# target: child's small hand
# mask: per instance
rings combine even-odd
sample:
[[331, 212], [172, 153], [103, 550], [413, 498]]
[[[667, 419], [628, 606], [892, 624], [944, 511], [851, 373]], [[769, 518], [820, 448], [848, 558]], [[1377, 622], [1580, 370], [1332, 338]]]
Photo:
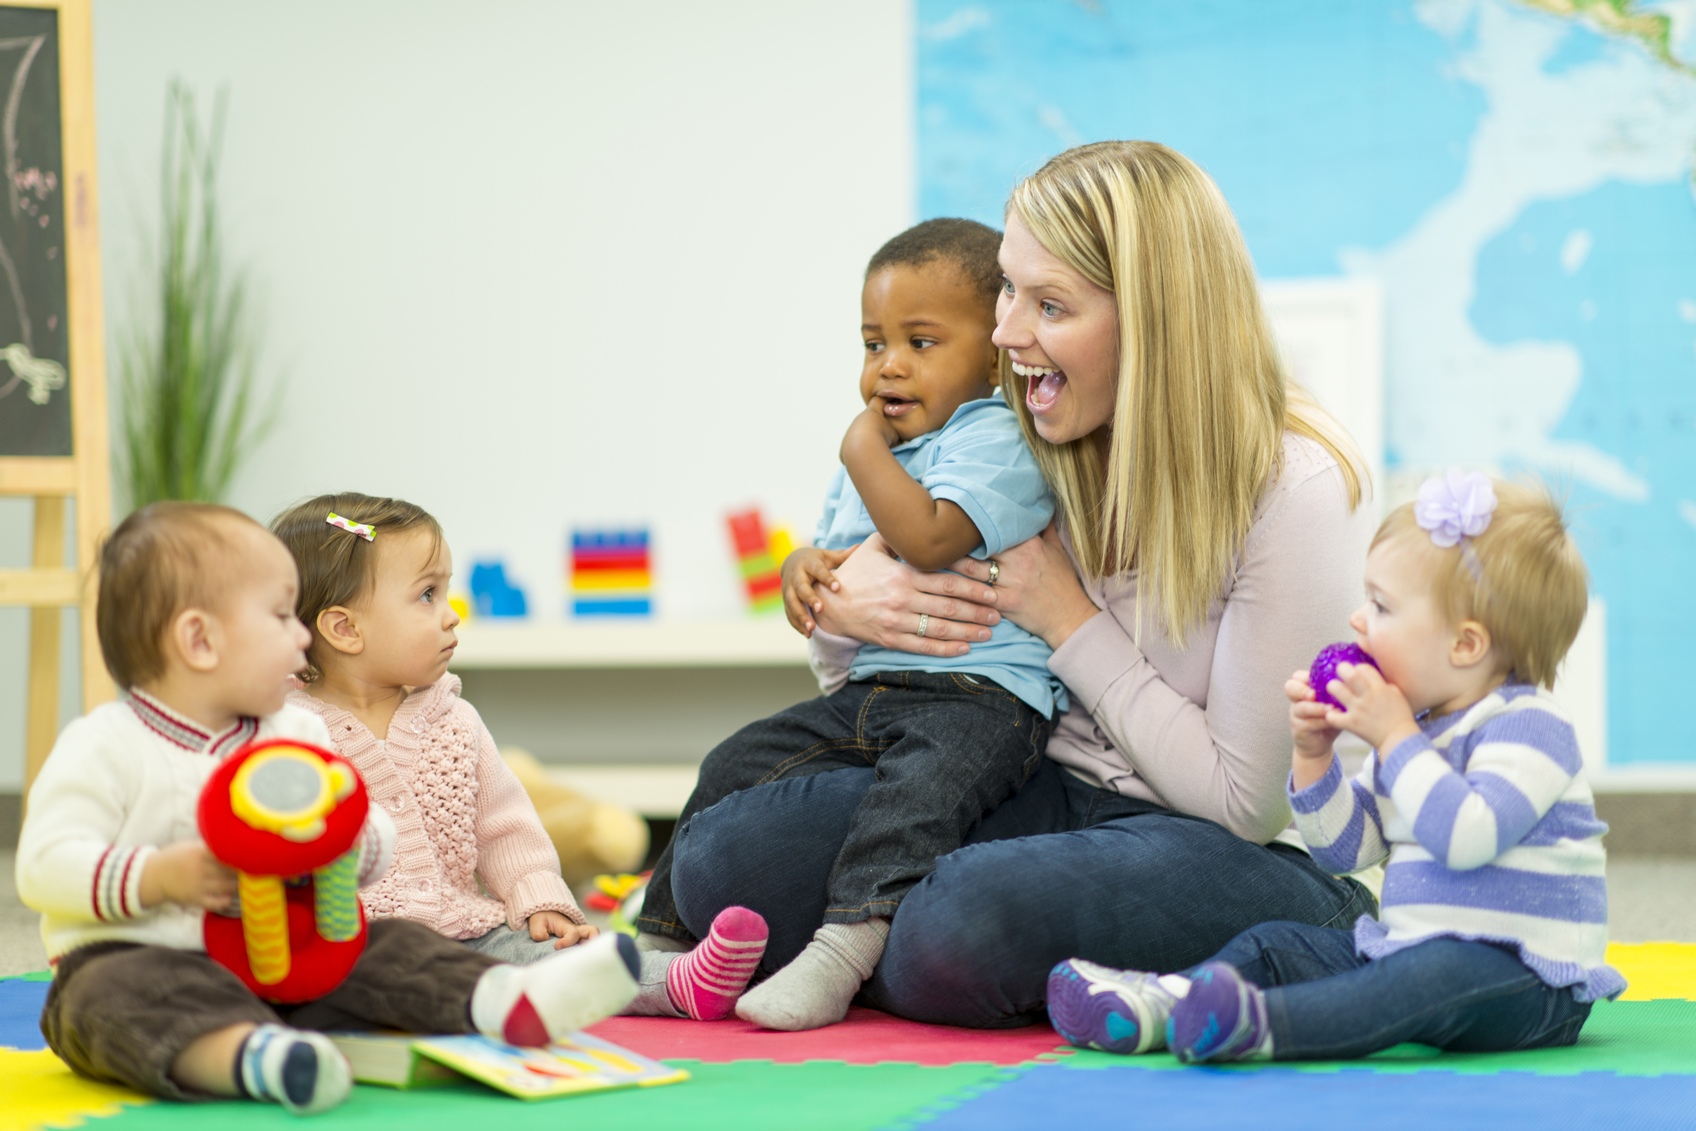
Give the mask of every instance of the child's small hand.
[[555, 944], [556, 949], [563, 949], [593, 938], [599, 934], [599, 929], [593, 926], [575, 924], [561, 912], [550, 910], [535, 912], [529, 917], [527, 923], [532, 940], [539, 942], [552, 936], [558, 940]]
[[892, 448], [902, 442], [901, 437], [885, 413], [886, 401], [880, 397], [873, 397], [862, 412], [856, 415], [845, 434], [840, 455], [844, 463], [849, 463], [847, 449], [857, 440], [880, 443], [887, 448]]
[[792, 552], [781, 565], [782, 590], [785, 612], [790, 624], [805, 637], [810, 637], [814, 628], [813, 616], [822, 604], [814, 587], [816, 583], [836, 592], [840, 588], [833, 570], [849, 557], [854, 549], [830, 550], [813, 547], [803, 547]]
[[1296, 756], [1303, 759], [1329, 760], [1340, 731], [1327, 720], [1328, 705], [1317, 702], [1306, 671], [1296, 671], [1285, 685], [1285, 692], [1291, 703], [1290, 716], [1291, 730]]
[[1328, 708], [1325, 720], [1333, 727], [1351, 732], [1372, 746], [1378, 753], [1380, 760], [1399, 743], [1419, 733], [1419, 728], [1407, 699], [1399, 689], [1385, 680], [1379, 670], [1370, 664], [1338, 664], [1337, 678], [1330, 683], [1329, 690], [1345, 709]]
[[200, 840], [181, 842], [159, 849], [147, 857], [140, 883], [141, 904], [147, 908], [169, 901], [186, 907], [225, 912], [234, 905], [237, 888], [237, 873], [216, 859]]

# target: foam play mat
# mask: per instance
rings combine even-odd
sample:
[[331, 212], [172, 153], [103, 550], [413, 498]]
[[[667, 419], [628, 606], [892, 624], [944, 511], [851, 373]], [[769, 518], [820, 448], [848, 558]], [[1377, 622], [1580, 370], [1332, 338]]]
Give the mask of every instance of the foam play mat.
[[[524, 1103], [470, 1083], [406, 1092], [360, 1086], [345, 1106], [309, 1121], [314, 1129], [406, 1127], [407, 1131], [462, 1131], [467, 1126], [555, 1115], [587, 1125], [680, 1126], [695, 1131], [781, 1131], [811, 1127], [863, 1131], [1009, 1131], [1055, 1124], [1139, 1125], [1274, 1131], [1366, 1121], [1381, 1131], [1438, 1127], [1448, 1130], [1544, 1125], [1574, 1131], [1591, 1128], [1696, 1129], [1696, 944], [1652, 943], [1611, 946], [1609, 958], [1632, 983], [1621, 1001], [1598, 1004], [1576, 1047], [1505, 1054], [1444, 1054], [1409, 1044], [1363, 1061], [1184, 1069], [1166, 1054], [1130, 1058], [1070, 1050], [1046, 1027], [987, 1032], [917, 1024], [859, 1008], [841, 1025], [805, 1034], [770, 1033], [734, 1020], [712, 1024], [645, 1018], [615, 1018], [591, 1030], [604, 1038], [690, 1070], [690, 1081], [666, 1087]], [[74, 1076], [44, 1047], [37, 1021], [47, 987], [45, 974], [0, 980], [0, 1131], [85, 1127], [99, 1131], [152, 1131], [305, 1126], [276, 1107], [244, 1103], [166, 1104]]]

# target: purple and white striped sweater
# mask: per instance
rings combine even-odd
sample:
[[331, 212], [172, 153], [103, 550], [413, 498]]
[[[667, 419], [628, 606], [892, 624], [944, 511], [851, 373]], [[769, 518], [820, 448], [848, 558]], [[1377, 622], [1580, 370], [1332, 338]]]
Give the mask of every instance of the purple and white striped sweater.
[[1373, 757], [1354, 781], [1345, 781], [1336, 758], [1322, 779], [1289, 795], [1296, 823], [1317, 862], [1335, 873], [1355, 872], [1387, 859], [1378, 921], [1364, 915], [1355, 925], [1357, 952], [1374, 959], [1436, 936], [1480, 940], [1514, 946], [1525, 965], [1551, 986], [1570, 987], [1579, 1002], [1615, 997], [1626, 985], [1619, 973], [1606, 965], [1607, 907], [1603, 822], [1597, 820], [1574, 729], [1552, 696], [1527, 683], [1509, 682], [1463, 712], [1421, 720], [1422, 733], [1399, 744], [1380, 762]]

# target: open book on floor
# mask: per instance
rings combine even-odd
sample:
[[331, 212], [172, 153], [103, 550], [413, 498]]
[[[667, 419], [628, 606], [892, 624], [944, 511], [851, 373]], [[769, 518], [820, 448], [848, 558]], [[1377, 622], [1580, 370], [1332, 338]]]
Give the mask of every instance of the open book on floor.
[[656, 1086], [688, 1080], [689, 1074], [581, 1032], [545, 1048], [520, 1048], [478, 1035], [424, 1037], [389, 1033], [330, 1033], [331, 1039], [347, 1058], [356, 1082], [399, 1088], [411, 1088], [449, 1082], [468, 1077], [519, 1098], [535, 1099], [632, 1087]]

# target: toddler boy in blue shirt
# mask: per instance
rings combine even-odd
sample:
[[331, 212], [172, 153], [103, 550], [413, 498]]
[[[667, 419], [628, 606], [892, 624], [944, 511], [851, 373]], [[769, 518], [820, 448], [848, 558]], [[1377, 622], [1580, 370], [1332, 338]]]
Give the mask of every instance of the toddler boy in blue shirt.
[[[903, 897], [995, 807], [1023, 786], [1045, 752], [1054, 713], [1066, 707], [1064, 687], [1047, 671], [1048, 647], [1005, 618], [965, 655], [938, 657], [869, 646], [860, 649], [844, 686], [744, 728], [709, 753], [678, 824], [736, 791], [785, 777], [853, 766], [877, 766], [877, 780], [859, 807], [830, 877], [824, 924], [799, 956], [738, 1002], [738, 1015], [769, 1028], [801, 1031], [839, 1021], [881, 957], [890, 920]], [[831, 570], [876, 531], [904, 561], [921, 570], [943, 570], [967, 555], [986, 559], [1040, 533], [1053, 518], [1053, 500], [1009, 406], [999, 396], [999, 355], [990, 340], [1001, 281], [998, 232], [970, 220], [925, 221], [891, 240], [871, 258], [862, 297], [862, 332], [866, 354], [859, 387], [867, 406], [849, 426], [814, 546], [798, 550], [783, 563], [784, 601], [792, 624], [808, 633], [815, 583], [830, 584]], [[672, 898], [670, 845], [657, 864], [639, 920], [639, 946], [664, 949], [689, 943]]]

